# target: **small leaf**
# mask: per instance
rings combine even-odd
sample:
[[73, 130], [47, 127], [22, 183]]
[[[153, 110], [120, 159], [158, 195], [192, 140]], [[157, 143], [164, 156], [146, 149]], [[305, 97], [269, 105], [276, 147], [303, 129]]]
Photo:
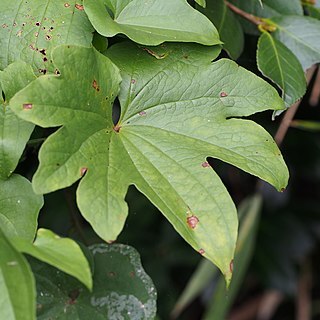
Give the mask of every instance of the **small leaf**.
[[272, 18], [272, 22], [277, 26], [277, 30], [273, 34], [276, 39], [280, 41], [294, 53], [300, 62], [304, 70], [306, 70], [314, 64], [320, 62], [320, 25], [319, 21], [311, 17], [289, 16], [283, 16], [281, 17], [276, 17]]
[[10, 100], [14, 94], [23, 88], [36, 78], [30, 66], [23, 62], [19, 61], [8, 66], [4, 71], [0, 72], [0, 83], [5, 96], [5, 100], [0, 102], [0, 163], [0, 179], [7, 179], [15, 169], [27, 142], [33, 130], [34, 125], [19, 118], [12, 112], [9, 106]]
[[219, 35], [213, 24], [204, 16], [193, 8], [184, 0], [148, 0], [144, 1], [138, 0], [84, 0], [85, 10], [92, 24], [99, 33], [107, 37], [111, 37], [117, 34], [122, 33], [126, 35], [132, 40], [138, 43], [146, 45], [157, 45], [165, 41], [184, 42], [195, 42], [207, 45], [211, 45], [220, 44]]
[[204, 8], [206, 7], [206, 0], [195, 0], [195, 2], [199, 5]]
[[95, 245], [90, 248], [94, 258], [94, 279], [93, 292], [91, 293], [77, 281], [69, 276], [58, 271], [47, 265], [32, 261], [33, 270], [35, 274], [37, 285], [38, 298], [37, 319], [61, 319], [63, 318], [75, 320], [89, 319], [100, 320], [106, 319], [111, 320], [125, 319], [148, 320], [154, 319], [156, 312], [156, 290], [150, 278], [142, 268], [139, 255], [133, 248], [125, 245], [117, 244], [110, 245], [102, 244]]
[[305, 94], [306, 88], [306, 79], [300, 63], [292, 52], [280, 42], [272, 37], [268, 32], [264, 32], [259, 39], [257, 54], [257, 61], [259, 69], [264, 75], [276, 83], [281, 88], [287, 108], [290, 106]]
[[22, 60], [32, 65], [33, 69], [39, 74], [43, 74], [55, 71], [52, 64], [51, 57], [51, 52], [52, 48], [60, 44], [73, 44], [87, 46], [91, 44], [93, 29], [84, 11], [80, 9], [81, 0], [75, 6], [75, 1], [69, 2], [65, 0], [57, 0], [53, 1], [47, 0], [34, 0], [30, 1], [20, 0], [15, 1], [7, 0], [2, 0], [1, 5], [0, 47], [2, 48], [0, 52], [0, 69], [3, 69], [11, 63], [17, 60]]
[[244, 36], [243, 31], [241, 25], [234, 15], [225, 4], [224, 0], [211, 0], [207, 5], [205, 9], [198, 8], [202, 12], [213, 22], [217, 29], [223, 42], [223, 48], [227, 51], [231, 58], [235, 60], [239, 57], [243, 50], [244, 42]]
[[37, 220], [39, 212], [43, 204], [43, 197], [35, 194], [29, 181], [20, 175], [13, 174], [10, 178], [4, 181], [0, 180], [0, 227], [8, 238], [19, 237], [28, 242], [32, 241], [36, 232], [37, 226]]
[[30, 268], [26, 260], [23, 255], [16, 251], [4, 234], [1, 225], [0, 230], [0, 284], [0, 319], [11, 320], [36, 320], [36, 294], [34, 278]]
[[33, 244], [20, 238], [12, 239], [13, 244], [18, 251], [28, 254], [61, 270], [75, 277], [90, 289], [92, 288], [92, 279], [89, 264], [80, 248], [76, 242], [67, 238], [61, 238], [49, 230], [43, 229], [38, 229], [37, 236]]
[[[40, 153], [40, 165], [33, 179], [34, 190], [42, 194], [70, 185], [83, 176], [77, 191], [77, 202], [82, 213], [101, 237], [108, 241], [115, 239], [123, 227], [127, 213], [127, 206], [124, 199], [128, 186], [133, 184], [159, 208], [184, 238], [200, 253], [218, 265], [229, 281], [231, 277], [230, 266], [234, 250], [237, 232], [236, 210], [228, 192], [219, 178], [206, 161], [207, 156], [212, 156], [238, 167], [267, 181], [280, 190], [286, 186], [288, 173], [279, 150], [269, 134], [252, 121], [234, 118], [246, 116], [268, 109], [283, 109], [283, 103], [276, 90], [256, 76], [226, 59], [211, 64], [207, 48], [202, 52], [199, 46], [179, 44], [156, 48], [141, 48], [131, 43], [123, 43], [111, 47], [108, 54], [121, 70], [123, 79], [119, 96], [122, 114], [117, 125], [112, 124], [111, 104], [119, 89], [119, 75], [117, 69], [108, 59], [93, 49], [65, 46], [56, 48], [53, 53], [53, 59], [61, 72], [61, 76], [41, 76], [13, 98], [14, 111], [21, 117], [45, 127], [63, 125], [57, 132], [50, 136], [42, 146]], [[32, 103], [33, 108], [29, 110], [22, 109], [25, 103]], [[86, 81], [77, 75], [86, 73]], [[78, 67], [73, 64], [74, 60], [80, 61]]]

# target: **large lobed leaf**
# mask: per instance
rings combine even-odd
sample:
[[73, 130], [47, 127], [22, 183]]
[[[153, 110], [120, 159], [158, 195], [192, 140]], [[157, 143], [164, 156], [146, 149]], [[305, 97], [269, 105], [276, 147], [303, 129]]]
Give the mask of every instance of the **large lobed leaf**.
[[[127, 208], [124, 198], [129, 185], [134, 184], [160, 209], [178, 231], [195, 249], [215, 263], [229, 280], [231, 276], [230, 263], [233, 257], [237, 233], [237, 219], [235, 207], [224, 185], [206, 161], [206, 156], [212, 156], [236, 166], [267, 181], [280, 190], [287, 186], [288, 172], [279, 150], [269, 134], [252, 121], [237, 118], [268, 109], [283, 109], [283, 103], [275, 90], [262, 80], [229, 60], [223, 60], [211, 63], [220, 50], [194, 45], [166, 45], [155, 48], [141, 48], [131, 43], [123, 43], [110, 48], [108, 55], [121, 69], [122, 80], [119, 98], [122, 111], [120, 121], [114, 126], [111, 119], [112, 103], [119, 90], [120, 77], [117, 68], [106, 58], [93, 49], [65, 46], [59, 47], [53, 51], [53, 60], [62, 74], [58, 77], [53, 75], [40, 77], [15, 96], [12, 101], [15, 112], [24, 119], [45, 127], [64, 125], [44, 143], [40, 152], [40, 166], [33, 180], [34, 190], [45, 193], [68, 186], [83, 176], [77, 192], [77, 202], [82, 213], [100, 236], [106, 240], [114, 240], [122, 229], [127, 213]], [[75, 68], [71, 61], [79, 61]]]
[[38, 319], [58, 319], [85, 320], [89, 319], [98, 320], [108, 319], [109, 320], [130, 319], [141, 320], [150, 320], [154, 319], [156, 312], [156, 291], [151, 279], [145, 272], [141, 264], [139, 254], [131, 247], [119, 244], [108, 245], [104, 244], [99, 244], [91, 247], [90, 250], [93, 255], [94, 261], [94, 282], [93, 291], [90, 292], [78, 282], [74, 279], [48, 266], [32, 261], [33, 270], [36, 278], [38, 295], [37, 300]]
[[191, 7], [186, 0], [147, 0], [143, 1], [139, 0], [84, 0], [85, 10], [92, 24], [99, 33], [107, 37], [111, 37], [119, 33], [124, 34], [137, 43], [148, 45], [157, 45], [165, 41], [195, 42], [207, 45], [214, 45], [220, 43], [219, 35], [213, 24], [203, 15]]
[[290, 106], [305, 94], [306, 88], [306, 79], [301, 64], [293, 53], [285, 46], [280, 42], [272, 37], [268, 32], [264, 32], [259, 39], [258, 44], [257, 57], [257, 61], [259, 69], [262, 73], [276, 83], [281, 89], [283, 93], [283, 98], [288, 108]]
[[52, 48], [60, 44], [71, 44], [87, 46], [91, 44], [93, 29], [83, 9], [82, 0], [77, 1], [73, 0], [69, 1], [61, 0], [2, 0], [1, 2], [0, 55], [0, 69], [3, 69], [11, 63], [17, 60], [22, 60], [32, 65], [35, 71], [41, 74], [54, 71], [50, 55]]

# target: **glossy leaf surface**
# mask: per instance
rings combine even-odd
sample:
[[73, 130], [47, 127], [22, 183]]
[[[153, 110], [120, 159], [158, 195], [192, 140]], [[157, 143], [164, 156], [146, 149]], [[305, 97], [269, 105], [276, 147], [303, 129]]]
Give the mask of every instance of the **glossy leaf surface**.
[[116, 320], [120, 319], [129, 320], [133, 319], [140, 320], [150, 320], [154, 318], [156, 313], [156, 290], [150, 278], [145, 272], [141, 265], [140, 258], [137, 252], [131, 247], [125, 245], [117, 244], [111, 245], [102, 244], [92, 246], [91, 249], [94, 259], [94, 277], [93, 292], [91, 293], [83, 286], [73, 278], [46, 265], [33, 262], [32, 264], [36, 279], [38, 296], [37, 300], [38, 304], [38, 320], [51, 318], [56, 319], [85, 320], [89, 319], [100, 320]]
[[37, 236], [33, 244], [22, 239], [21, 238], [13, 239], [13, 243], [16, 249], [21, 252], [26, 253], [61, 270], [75, 277], [90, 289], [92, 288], [92, 279], [89, 264], [77, 243], [71, 239], [66, 238], [62, 238], [52, 232], [52, 231], [44, 229], [38, 229]]
[[[113, 125], [111, 117], [111, 103], [119, 89], [119, 76], [116, 69], [108, 59], [92, 49], [73, 47], [59, 47], [54, 52], [54, 60], [62, 76], [42, 76], [14, 97], [14, 109], [20, 117], [45, 127], [64, 125], [43, 144], [40, 154], [40, 166], [33, 180], [35, 191], [44, 193], [68, 186], [84, 175], [77, 192], [77, 201], [82, 214], [92, 225], [97, 233], [106, 240], [114, 240], [122, 229], [127, 213], [127, 208], [124, 199], [128, 186], [132, 183], [158, 207], [178, 231], [195, 249], [218, 265], [229, 281], [231, 276], [230, 265], [233, 255], [237, 232], [237, 221], [235, 207], [225, 187], [205, 159], [210, 155], [238, 167], [267, 181], [280, 190], [286, 186], [288, 173], [279, 150], [269, 134], [252, 121], [233, 118], [245, 116], [268, 109], [283, 109], [283, 103], [275, 90], [262, 80], [228, 60], [210, 63], [219, 50], [195, 45], [171, 45], [154, 48], [141, 48], [129, 42], [112, 47], [108, 55], [122, 71], [122, 81], [119, 98], [122, 112], [118, 123]], [[32, 103], [32, 108], [26, 110], [22, 108], [25, 103]], [[78, 60], [82, 68], [74, 68], [72, 62]], [[59, 91], [59, 96], [48, 94], [48, 90]], [[80, 81], [77, 74], [86, 74], [85, 81]], [[40, 88], [47, 88], [45, 95]]]
[[144, 1], [136, 0], [84, 0], [85, 10], [92, 24], [99, 33], [107, 37], [111, 37], [119, 33], [124, 34], [134, 41], [141, 44], [148, 45], [157, 45], [165, 41], [184, 42], [195, 42], [207, 45], [213, 45], [221, 43], [219, 39], [219, 35], [213, 24], [203, 15], [194, 9], [184, 0], [148, 0]]
[[257, 61], [259, 70], [267, 77], [276, 83], [281, 89], [283, 93], [283, 98], [285, 101], [287, 108], [304, 95], [306, 88], [306, 79], [301, 64], [292, 52], [280, 42], [272, 37], [269, 33], [264, 32], [259, 39], [257, 54]]

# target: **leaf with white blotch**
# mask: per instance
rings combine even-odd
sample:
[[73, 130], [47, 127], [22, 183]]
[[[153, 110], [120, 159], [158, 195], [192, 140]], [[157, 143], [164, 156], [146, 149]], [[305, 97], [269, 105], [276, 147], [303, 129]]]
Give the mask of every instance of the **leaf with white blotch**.
[[243, 51], [244, 43], [244, 36], [243, 32], [242, 27], [238, 20], [225, 4], [224, 0], [211, 0], [205, 8], [199, 8], [199, 11], [203, 13], [213, 22], [217, 29], [223, 42], [223, 48], [228, 52], [229, 56], [233, 59], [237, 59]]
[[71, 277], [45, 264], [40, 264], [32, 259], [31, 263], [36, 279], [38, 296], [37, 301], [37, 319], [59, 319], [82, 320], [92, 319], [97, 320], [113, 320], [124, 319], [149, 320], [154, 319], [156, 312], [156, 291], [151, 279], [142, 268], [139, 255], [133, 248], [125, 245], [117, 244], [109, 245], [101, 244], [90, 247], [90, 250], [94, 258], [94, 265], [93, 292], [90, 293], [84, 286]]
[[304, 95], [306, 88], [306, 79], [301, 64], [292, 52], [280, 42], [272, 37], [268, 32], [264, 32], [259, 39], [258, 44], [257, 57], [257, 61], [259, 69], [264, 75], [276, 83], [281, 89], [283, 94], [283, 98], [288, 108], [291, 105]]
[[[48, 138], [40, 150], [40, 165], [33, 179], [34, 189], [40, 193], [46, 193], [70, 185], [84, 175], [77, 190], [77, 202], [82, 213], [100, 236], [106, 240], [114, 240], [122, 229], [127, 215], [127, 208], [124, 198], [129, 185], [134, 184], [159, 208], [183, 237], [197, 250], [216, 264], [226, 276], [227, 280], [231, 279], [230, 262], [233, 257], [237, 232], [237, 219], [235, 207], [224, 185], [206, 161], [206, 156], [212, 156], [234, 165], [269, 182], [280, 190], [287, 185], [288, 173], [279, 150], [269, 134], [262, 128], [250, 120], [235, 119], [268, 109], [284, 109], [283, 103], [275, 89], [253, 74], [225, 59], [211, 64], [210, 50], [215, 57], [217, 50], [196, 45], [175, 44], [149, 48], [141, 48], [131, 43], [123, 43], [110, 48], [108, 55], [121, 69], [123, 78], [119, 97], [122, 113], [118, 124], [114, 126], [111, 117], [112, 102], [119, 89], [120, 78], [117, 70], [108, 59], [95, 50], [77, 47], [58, 47], [53, 53], [53, 58], [62, 75], [40, 77], [15, 96], [12, 102], [15, 112], [24, 119], [45, 127], [64, 125], [59, 130]], [[29, 110], [22, 107], [27, 103], [33, 106]], [[79, 66], [74, 66], [71, 61], [79, 61]], [[87, 75], [84, 81], [79, 75]]]
[[51, 61], [51, 52], [52, 48], [58, 45], [63, 44], [90, 46], [92, 39], [92, 33], [93, 29], [83, 9], [82, 0], [69, 2], [64, 0], [57, 0], [53, 1], [47, 0], [1, 0], [1, 16], [0, 41], [0, 69], [4, 69], [8, 65], [17, 60], [22, 60], [32, 65], [33, 69], [39, 74], [43, 74], [55, 71]]
[[12, 239], [12, 243], [18, 251], [28, 254], [61, 270], [75, 277], [90, 289], [92, 288], [92, 279], [89, 264], [78, 244], [74, 240], [67, 238], [62, 238], [50, 231], [45, 229], [38, 229], [35, 241], [31, 243], [21, 238], [16, 238]]
[[112, 37], [119, 33], [124, 34], [134, 41], [141, 44], [148, 45], [157, 45], [165, 41], [184, 42], [195, 42], [207, 45], [213, 45], [221, 43], [219, 39], [219, 35], [213, 24], [203, 15], [191, 7], [186, 0], [147, 0], [143, 1], [139, 0], [84, 0], [85, 10], [94, 28], [101, 34], [107, 37]]
[[36, 291], [34, 278], [30, 268], [24, 256], [17, 251], [16, 250], [5, 236], [2, 230], [2, 225], [0, 228], [0, 281], [0, 319], [11, 320], [36, 320]]
[[43, 203], [43, 196], [35, 194], [29, 181], [20, 175], [14, 174], [6, 180], [0, 180], [0, 226], [8, 238], [19, 237], [31, 243], [36, 232], [38, 215]]
[[[258, 17], [263, 18], [271, 18], [276, 16], [293, 15], [303, 15], [303, 11], [302, 6], [300, 0], [263, 0], [263, 6], [256, 0], [231, 0], [232, 3], [244, 11], [252, 14]], [[260, 33], [256, 26], [250, 22], [243, 18], [238, 16], [245, 31], [247, 33], [259, 35]]]
[[283, 16], [281, 17], [275, 17], [271, 19], [277, 29], [273, 34], [276, 39], [280, 41], [294, 53], [300, 62], [304, 70], [306, 70], [314, 64], [320, 62], [320, 22], [316, 19], [310, 17], [290, 16]]
[[27, 142], [33, 130], [34, 125], [19, 118], [12, 112], [9, 105], [12, 96], [36, 78], [30, 66], [23, 62], [19, 61], [12, 64], [3, 71], [0, 72], [0, 83], [6, 100], [3, 100], [1, 95], [0, 102], [0, 179], [7, 179], [15, 169]]

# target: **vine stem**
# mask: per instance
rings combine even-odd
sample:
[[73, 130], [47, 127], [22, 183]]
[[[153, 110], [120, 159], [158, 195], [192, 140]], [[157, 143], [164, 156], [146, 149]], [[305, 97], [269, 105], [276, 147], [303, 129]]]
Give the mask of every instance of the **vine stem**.
[[[276, 136], [274, 138], [279, 147], [281, 145], [285, 137], [295, 115], [302, 100], [300, 100], [291, 106], [286, 112], [275, 135]], [[314, 65], [306, 72], [307, 85], [309, 84], [316, 69], [316, 65]]]
[[247, 20], [253, 23], [254, 24], [259, 26], [262, 22], [262, 21], [260, 18], [249, 13], [244, 11], [230, 3], [231, 2], [225, 1], [225, 3], [229, 8], [230, 9], [234, 12], [240, 16], [241, 16]]

